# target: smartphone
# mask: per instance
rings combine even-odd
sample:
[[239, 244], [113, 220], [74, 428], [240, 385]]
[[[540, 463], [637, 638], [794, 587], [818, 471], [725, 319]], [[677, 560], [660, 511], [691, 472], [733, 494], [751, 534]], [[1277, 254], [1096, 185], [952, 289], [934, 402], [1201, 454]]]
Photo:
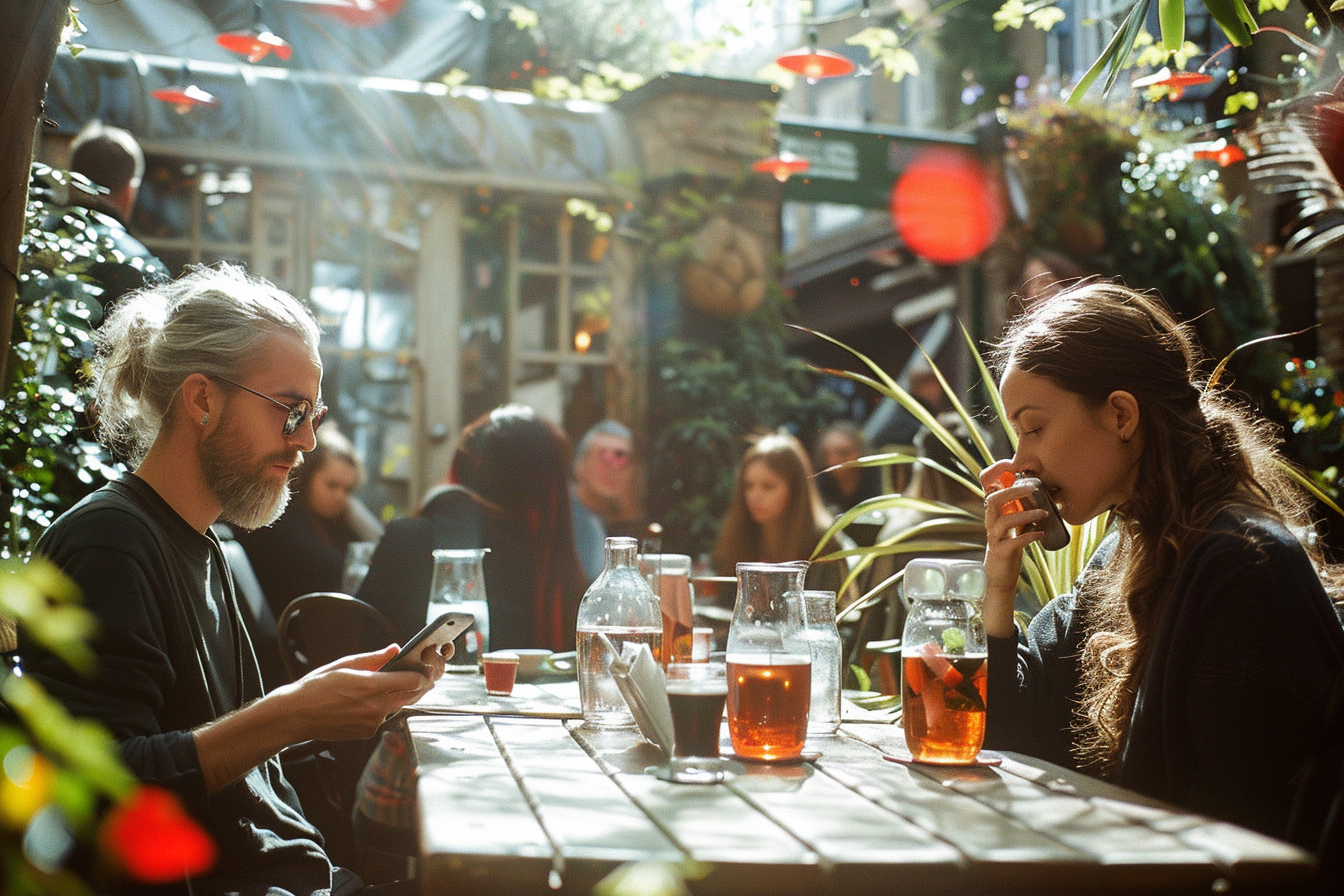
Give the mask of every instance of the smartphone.
[[1040, 481], [1034, 478], [1028, 477], [1017, 480], [1016, 484], [1031, 484], [1035, 487], [1027, 499], [1034, 508], [1047, 510], [1049, 515], [1041, 524], [1033, 524], [1032, 529], [1038, 529], [1045, 533], [1040, 543], [1045, 550], [1058, 551], [1070, 543], [1070, 533], [1048, 491]]
[[427, 625], [402, 647], [401, 651], [382, 666], [379, 671], [420, 671], [423, 664], [419, 657], [425, 647], [432, 646], [438, 649], [453, 641], [474, 623], [475, 618], [471, 613], [449, 612], [441, 615]]

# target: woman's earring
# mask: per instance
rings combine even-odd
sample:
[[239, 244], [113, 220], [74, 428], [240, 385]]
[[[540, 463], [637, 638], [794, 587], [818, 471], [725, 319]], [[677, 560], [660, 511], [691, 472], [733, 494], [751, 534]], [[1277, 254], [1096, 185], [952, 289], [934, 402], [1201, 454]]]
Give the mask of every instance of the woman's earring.
[[209, 415], [207, 413], [202, 416], [200, 421], [200, 425], [203, 426], [207, 425]]

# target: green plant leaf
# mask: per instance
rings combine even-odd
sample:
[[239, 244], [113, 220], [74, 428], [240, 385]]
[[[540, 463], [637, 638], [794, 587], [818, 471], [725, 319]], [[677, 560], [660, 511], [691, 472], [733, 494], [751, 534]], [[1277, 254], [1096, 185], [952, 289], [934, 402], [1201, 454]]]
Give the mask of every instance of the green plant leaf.
[[1185, 38], [1185, 15], [1184, 0], [1159, 0], [1159, 18], [1161, 29], [1163, 50], [1167, 53], [1174, 53], [1181, 49]]
[[1149, 10], [1152, 0], [1137, 0], [1126, 16], [1101, 55], [1087, 71], [1071, 93], [1067, 101], [1068, 105], [1078, 105], [1104, 69], [1109, 65], [1109, 71], [1103, 90], [1103, 95], [1108, 95], [1127, 59]]

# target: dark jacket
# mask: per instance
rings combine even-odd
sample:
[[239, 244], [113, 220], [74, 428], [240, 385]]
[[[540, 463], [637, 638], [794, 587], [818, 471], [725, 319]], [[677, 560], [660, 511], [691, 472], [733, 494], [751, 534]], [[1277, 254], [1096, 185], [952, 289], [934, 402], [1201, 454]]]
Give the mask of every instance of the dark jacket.
[[100, 628], [92, 644], [99, 663], [94, 676], [85, 677], [20, 634], [19, 649], [24, 668], [77, 716], [91, 718], [105, 725], [120, 743], [121, 756], [140, 780], [172, 789], [219, 846], [216, 869], [191, 883], [193, 893], [312, 894], [331, 888], [334, 874], [320, 835], [307, 820], [275, 757], [216, 794], [207, 793], [192, 731], [262, 695], [260, 673], [238, 609], [231, 579], [216, 537], [196, 532], [147, 484], [131, 474], [95, 492], [57, 520], [38, 542], [37, 551], [61, 567], [82, 589], [85, 606], [96, 615]]
[[[1344, 672], [1344, 629], [1307, 555], [1285, 526], [1267, 517], [1225, 511], [1173, 574], [1136, 697], [1128, 734], [1114, 779], [1121, 785], [1192, 810], [1280, 837], [1284, 834], [1299, 773], [1321, 737], [1322, 713], [1332, 685]], [[987, 746], [1021, 751], [1074, 768], [1071, 752], [1080, 677], [1079, 658], [1087, 626], [1073, 594], [1053, 600], [1033, 620], [1024, 646], [1012, 638], [990, 639]], [[1095, 562], [1108, 562], [1117, 537], [1110, 537]]]

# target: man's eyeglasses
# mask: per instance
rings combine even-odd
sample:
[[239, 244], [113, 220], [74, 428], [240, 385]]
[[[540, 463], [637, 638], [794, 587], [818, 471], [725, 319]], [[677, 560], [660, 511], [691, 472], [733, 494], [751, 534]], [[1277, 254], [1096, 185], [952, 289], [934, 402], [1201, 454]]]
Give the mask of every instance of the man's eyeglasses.
[[287, 415], [282, 431], [284, 436], [292, 436], [307, 418], [311, 417], [313, 431], [317, 430], [328, 410], [327, 406], [319, 404], [316, 408], [305, 399], [291, 406], [262, 393], [219, 375], [212, 375], [213, 377], [266, 400], [284, 409]]

